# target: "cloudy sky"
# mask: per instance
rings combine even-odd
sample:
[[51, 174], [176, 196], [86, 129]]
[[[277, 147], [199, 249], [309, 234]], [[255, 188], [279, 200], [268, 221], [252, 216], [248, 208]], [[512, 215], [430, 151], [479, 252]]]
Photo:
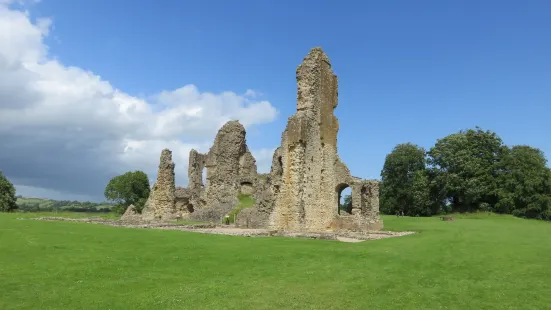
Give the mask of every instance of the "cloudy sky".
[[[217, 93], [204, 92], [191, 83], [172, 90], [164, 90], [146, 98], [130, 95], [93, 72], [72, 66], [67, 66], [48, 54], [48, 47], [44, 41], [52, 29], [52, 18], [38, 18], [33, 20], [28, 12], [9, 8], [0, 3], [0, 104], [0, 133], [2, 170], [17, 186], [18, 194], [29, 195], [86, 198], [98, 198], [110, 177], [131, 170], [144, 170], [153, 178], [160, 151], [164, 148], [170, 148], [174, 153], [179, 183], [186, 183], [187, 159], [189, 151], [193, 148], [203, 151], [208, 151], [210, 140], [218, 128], [230, 119], [238, 119], [247, 127], [273, 121], [278, 112], [269, 101], [258, 99], [254, 90], [249, 89], [239, 93], [229, 91]], [[272, 150], [260, 149], [254, 150], [262, 166]]]
[[0, 170], [16, 185], [18, 194], [59, 199], [101, 200], [104, 187], [111, 177], [132, 170], [144, 170], [154, 181], [160, 152], [164, 147], [173, 150], [178, 185], [186, 185], [188, 152], [193, 148], [207, 152], [220, 125], [235, 118], [247, 127], [248, 141], [262, 173], [267, 171], [288, 117], [294, 113], [296, 96], [295, 69], [311, 47], [322, 45], [329, 55], [339, 79], [340, 155], [355, 175], [365, 178], [378, 178], [385, 156], [398, 143], [411, 141], [428, 149], [439, 138], [463, 128], [478, 126], [498, 132], [507, 144], [530, 144], [550, 154], [551, 70], [551, 43], [545, 36], [551, 28], [551, 4], [546, 1], [533, 1], [529, 4], [468, 1], [444, 5], [437, 1], [419, 6], [403, 1], [401, 6], [364, 4], [354, 8], [330, 1], [321, 1], [314, 14], [306, 16], [300, 13], [310, 9], [305, 3], [294, 5], [292, 1], [246, 1], [249, 5], [239, 8], [220, 1], [172, 2], [161, 7], [156, 1], [99, 0], [95, 1], [30, 0], [26, 1], [0, 0]]

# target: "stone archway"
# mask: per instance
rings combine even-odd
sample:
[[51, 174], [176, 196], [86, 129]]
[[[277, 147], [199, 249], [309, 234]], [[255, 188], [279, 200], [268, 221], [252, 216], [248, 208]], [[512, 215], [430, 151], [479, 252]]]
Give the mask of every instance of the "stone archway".
[[[337, 211], [339, 215], [344, 215], [351, 214], [352, 210], [352, 188], [349, 184], [345, 183], [341, 183], [335, 188], [337, 195], [337, 201], [336, 205], [337, 207]], [[346, 196], [350, 196], [347, 199]]]
[[252, 182], [246, 181], [244, 181], [240, 183], [240, 188], [239, 193], [243, 195], [247, 195], [249, 196], [254, 194], [254, 187]]

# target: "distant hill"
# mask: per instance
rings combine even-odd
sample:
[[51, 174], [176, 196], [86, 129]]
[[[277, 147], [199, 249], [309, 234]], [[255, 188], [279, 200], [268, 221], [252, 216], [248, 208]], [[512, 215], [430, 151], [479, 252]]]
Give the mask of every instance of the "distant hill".
[[110, 212], [114, 205], [106, 202], [99, 203], [62, 200], [57, 200], [38, 198], [25, 197], [17, 196], [17, 204], [20, 211], [27, 211], [31, 212], [44, 211], [63, 211], [86, 212]]

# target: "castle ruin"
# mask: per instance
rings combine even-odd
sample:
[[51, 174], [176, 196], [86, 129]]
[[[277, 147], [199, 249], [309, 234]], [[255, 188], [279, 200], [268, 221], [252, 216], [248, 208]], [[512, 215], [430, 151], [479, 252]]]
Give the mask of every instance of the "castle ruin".
[[[352, 176], [348, 168], [339, 158], [337, 148], [338, 120], [334, 114], [338, 101], [338, 81], [326, 54], [319, 47], [311, 50], [297, 69], [296, 75], [298, 88], [296, 113], [288, 119], [286, 128], [282, 135], [280, 147], [274, 152], [271, 170], [268, 174], [258, 174], [255, 161], [246, 144], [246, 129], [237, 121], [230, 121], [220, 129], [208, 154], [202, 154], [194, 150], [190, 151], [188, 172], [189, 182], [188, 188], [174, 187], [174, 167], [169, 150], [163, 150], [157, 179], [143, 212], [143, 219], [168, 219], [176, 217], [193, 217], [198, 214], [207, 214], [214, 218], [223, 216], [237, 204], [238, 194], [252, 195], [256, 202], [253, 207], [242, 210], [237, 216], [236, 225], [248, 228], [268, 228], [276, 230], [303, 231], [345, 230], [350, 231], [374, 231], [382, 229], [383, 223], [379, 216], [379, 182], [375, 180], [363, 180]], [[352, 188], [352, 210], [348, 213], [338, 209], [341, 192], [348, 187]], [[203, 168], [206, 168], [206, 184], [203, 184]]]

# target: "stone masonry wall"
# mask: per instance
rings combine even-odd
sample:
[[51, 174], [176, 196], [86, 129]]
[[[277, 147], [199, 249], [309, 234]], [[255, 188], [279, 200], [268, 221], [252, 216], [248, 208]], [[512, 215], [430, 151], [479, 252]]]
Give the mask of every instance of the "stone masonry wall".
[[337, 104], [337, 79], [333, 72], [328, 58], [320, 48], [314, 48], [307, 56], [297, 70], [297, 79], [298, 89], [296, 114], [289, 118], [287, 126], [282, 136], [280, 155], [282, 166], [282, 177], [279, 192], [275, 199], [275, 208], [270, 220], [270, 225], [276, 229], [301, 230], [322, 230], [328, 227], [332, 218], [336, 215], [337, 210], [334, 205], [336, 195], [334, 188], [336, 152], [336, 137], [338, 129], [338, 122], [332, 113]]
[[207, 155], [200, 153], [193, 149], [190, 152], [189, 156], [188, 175], [189, 183], [187, 188], [189, 197], [188, 200], [189, 205], [187, 209], [199, 209], [205, 206], [205, 202], [200, 198], [204, 190], [205, 184], [203, 184], [203, 169], [206, 165]]
[[175, 176], [174, 169], [175, 165], [172, 161], [172, 152], [165, 148], [161, 153], [157, 177], [157, 181], [154, 184], [149, 197], [142, 212], [143, 218], [149, 220], [156, 219], [165, 220], [174, 218], [176, 213], [175, 206]]
[[[271, 175], [273, 184], [271, 188], [274, 198], [274, 207], [269, 219], [269, 226], [273, 229], [319, 231], [331, 228], [335, 220], [340, 218], [338, 212], [338, 200], [341, 189], [348, 186], [356, 188], [356, 192], [362, 188], [355, 185], [359, 180], [351, 176], [345, 164], [340, 161], [337, 151], [337, 137], [339, 126], [334, 110], [338, 103], [338, 83], [336, 75], [333, 73], [329, 59], [321, 48], [313, 48], [297, 69], [297, 113], [290, 117], [285, 130], [282, 135], [281, 144], [274, 157]], [[372, 222], [380, 223], [378, 216], [378, 204], [376, 205], [377, 212], [363, 212], [359, 209], [353, 210], [358, 215], [342, 221], [347, 222], [352, 221], [351, 230], [367, 230], [365, 216], [373, 216]], [[375, 210], [376, 199], [364, 199]], [[373, 195], [374, 190], [366, 191]]]
[[256, 176], [256, 164], [246, 145], [245, 137], [246, 133], [245, 128], [237, 121], [229, 121], [219, 130], [214, 142], [207, 156], [206, 164], [207, 172], [207, 182], [204, 192], [203, 197], [206, 206], [215, 206], [220, 204], [233, 203], [237, 203], [237, 198], [240, 191], [240, 186], [243, 181], [251, 182]]

